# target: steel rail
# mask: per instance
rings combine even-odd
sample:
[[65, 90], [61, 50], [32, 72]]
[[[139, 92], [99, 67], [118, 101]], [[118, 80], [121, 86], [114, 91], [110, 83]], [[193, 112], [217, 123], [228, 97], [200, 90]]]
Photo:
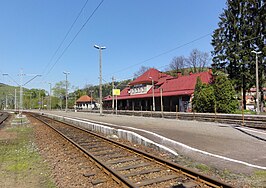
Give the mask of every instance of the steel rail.
[[[94, 156], [88, 152], [81, 146], [77, 143], [72, 140], [56, 129], [48, 123], [36, 116], [34, 116], [31, 114], [29, 114], [33, 117], [37, 119], [48, 126], [56, 132], [61, 136], [72, 144], [76, 147], [80, 149], [86, 156], [90, 158], [90, 160], [96, 164], [96, 166], [100, 167], [101, 170], [102, 168], [102, 167], [107, 170], [103, 171], [108, 175], [110, 175], [117, 183], [121, 185], [121, 183], [125, 185], [125, 187], [128, 187], [137, 188], [136, 186], [122, 176], [120, 176], [120, 174], [114, 170], [109, 168], [108, 166], [103, 163]], [[58, 122], [63, 123], [65, 122], [62, 122], [58, 121]], [[82, 130], [84, 131], [86, 131], [87, 130]], [[53, 120], [56, 121], [58, 120]], [[76, 126], [75, 128], [77, 128]], [[81, 130], [83, 129], [79, 129]]]
[[[214, 179], [210, 177], [194, 171], [185, 167], [179, 165], [168, 160], [163, 159], [149, 153], [143, 151], [118, 142], [107, 138], [94, 132], [89, 131], [83, 128], [74, 126], [76, 128], [82, 131], [88, 132], [93, 135], [111, 143], [117, 145], [122, 148], [125, 148], [138, 154], [143, 156], [149, 160], [153, 161], [173, 170], [179, 173], [181, 173], [193, 179], [198, 182], [201, 182], [211, 187], [216, 187], [231, 188], [232, 186], [218, 180]], [[52, 129], [53, 129], [66, 139], [70, 141], [73, 144], [77, 146], [77, 147], [88, 155], [99, 164], [104, 166], [108, 171], [113, 171], [115, 170], [111, 169], [100, 161], [95, 157], [89, 153], [82, 147], [78, 144], [73, 141], [74, 140], [69, 140], [66, 136], [52, 127]], [[115, 171], [115, 177], [116, 175], [119, 179], [122, 178], [122, 182], [130, 187], [136, 187], [136, 184], [132, 184], [132, 182], [128, 182], [128, 180]], [[71, 124], [64, 122], [58, 120], [52, 119], [54, 121], [60, 122], [73, 127]], [[46, 124], [49, 124], [44, 121], [40, 119], [39, 120]], [[49, 119], [51, 118], [45, 117]]]
[[7, 113], [1, 113], [0, 118], [0, 126], [9, 116], [9, 114]]

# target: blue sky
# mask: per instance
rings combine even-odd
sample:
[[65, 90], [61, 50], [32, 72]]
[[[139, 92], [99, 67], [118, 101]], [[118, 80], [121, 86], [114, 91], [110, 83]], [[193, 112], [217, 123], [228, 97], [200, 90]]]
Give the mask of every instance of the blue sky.
[[[188, 56], [192, 49], [196, 48], [207, 53], [212, 50], [211, 41], [211, 35], [206, 35], [213, 32], [217, 27], [219, 16], [225, 7], [226, 0], [117, 0], [105, 0], [57, 63], [51, 68], [63, 51], [98, 5], [102, 0], [89, 0], [82, 13], [55, 58], [51, 61], [52, 57], [66, 33], [86, 1], [82, 0], [0, 0], [0, 22], [1, 26], [0, 33], [0, 82], [12, 85], [16, 85], [7, 77], [3, 77], [1, 73], [7, 73], [19, 83], [18, 75], [21, 69], [26, 74], [42, 74], [43, 76], [27, 84], [26, 88], [42, 88], [48, 90], [49, 82], [53, 84], [65, 79], [64, 71], [70, 72], [68, 79], [72, 85], [82, 89], [86, 84], [98, 85], [99, 81], [99, 53], [93, 46], [95, 44], [107, 47], [102, 53], [103, 80], [110, 83], [112, 75], [118, 80], [132, 78], [133, 74], [138, 71], [141, 66], [155, 67], [163, 71], [170, 62], [174, 56]], [[203, 36], [205, 37], [188, 45], [180, 46]], [[24, 76], [24, 83], [33, 76]], [[169, 53], [161, 54], [175, 48]]]

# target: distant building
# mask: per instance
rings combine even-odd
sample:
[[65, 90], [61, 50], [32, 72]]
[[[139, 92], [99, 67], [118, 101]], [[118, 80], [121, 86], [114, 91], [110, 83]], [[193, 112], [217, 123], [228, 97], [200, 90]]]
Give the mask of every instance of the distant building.
[[[256, 89], [257, 88], [254, 87], [250, 88], [250, 89], [246, 91], [246, 108], [249, 110], [255, 110], [256, 102]], [[265, 109], [263, 101], [265, 101], [266, 99], [266, 88], [262, 88], [263, 92], [263, 98], [264, 99], [260, 100], [261, 104], [260, 103], [261, 111], [265, 111]], [[259, 92], [259, 96], [261, 96], [260, 91]]]
[[87, 95], [85, 95], [81, 96], [76, 102], [76, 105], [77, 109], [93, 109], [95, 106], [95, 102], [93, 100], [93, 98], [92, 98]]
[[[153, 101], [153, 83], [154, 85], [154, 89], [155, 107], [156, 111], [161, 110], [161, 94], [163, 101], [163, 111], [176, 111], [176, 107], [179, 112], [186, 112], [191, 111], [192, 106], [191, 104], [192, 100], [197, 79], [198, 76], [203, 83], [212, 83], [212, 71], [210, 68], [209, 71], [187, 75], [185, 76], [180, 73], [179, 72], [177, 77], [172, 76], [161, 72], [156, 69], [152, 68], [128, 84], [128, 87], [127, 87], [121, 91], [120, 96], [117, 97], [118, 103], [118, 109], [123, 110], [138, 110], [149, 111], [152, 109]], [[112, 96], [107, 96], [104, 100], [104, 106], [108, 108], [112, 108]]]

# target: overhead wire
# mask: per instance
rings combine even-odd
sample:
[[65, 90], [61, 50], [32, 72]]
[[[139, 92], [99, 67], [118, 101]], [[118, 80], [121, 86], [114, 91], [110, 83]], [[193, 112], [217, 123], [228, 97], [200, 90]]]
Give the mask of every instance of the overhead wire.
[[[138, 63], [132, 65], [120, 70], [113, 73], [110, 74], [115, 74], [129, 69], [136, 66], [144, 63], [159, 57], [163, 55], [167, 54], [178, 49], [190, 44], [202, 39], [212, 34], [213, 33], [209, 33], [207, 34], [206, 34], [186, 43], [180, 45], [176, 47], [161, 53], [145, 60]], [[257, 38], [259, 37], [257, 36], [258, 37], [254, 37], [250, 39], [247, 39], [240, 42], [245, 42], [256, 39]], [[130, 76], [126, 78], [123, 79], [134, 79], [134, 76]], [[167, 66], [169, 65], [162, 65], [164, 66], [157, 67], [157, 69], [162, 68]], [[109, 73], [108, 75], [110, 75]]]
[[44, 69], [42, 73], [43, 74], [44, 74], [46, 70], [50, 65], [50, 63], [51, 63], [58, 52], [59, 50], [62, 46], [69, 34], [73, 28], [75, 24], [79, 18], [81, 14], [86, 6], [88, 2], [88, 0], [86, 0], [86, 1], [79, 12], [75, 19], [68, 30], [63, 39], [60, 43], [59, 45], [53, 54], [49, 62]]
[[[180, 45], [176, 47], [161, 53], [156, 55], [152, 57], [147, 59], [135, 64], [129, 66], [112, 73], [110, 74], [115, 74], [121, 72], [122, 72], [136, 66], [147, 62], [154, 59], [169, 53], [185, 46], [195, 42], [204, 38], [212, 34], [213, 33], [209, 33], [207, 34], [206, 34], [186, 43]], [[109, 73], [108, 75], [110, 75]]]
[[46, 74], [47, 75], [52, 71], [55, 66], [59, 61], [65, 53], [67, 50], [71, 45], [77, 37], [82, 30], [83, 30], [86, 25], [90, 20], [92, 17], [96, 12], [102, 4], [104, 1], [105, 0], [101, 0], [101, 1], [98, 5], [93, 11], [90, 16], [89, 16], [85, 22], [75, 35], [71, 41], [69, 43], [64, 49], [60, 55], [56, 60], [52, 66]]

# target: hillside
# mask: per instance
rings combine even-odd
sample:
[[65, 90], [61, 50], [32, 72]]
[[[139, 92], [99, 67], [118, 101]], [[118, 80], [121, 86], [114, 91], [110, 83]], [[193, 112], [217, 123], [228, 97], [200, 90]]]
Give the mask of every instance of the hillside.
[[17, 94], [17, 98], [19, 95], [19, 87], [11, 86], [1, 83], [0, 84], [0, 109], [2, 109], [6, 106], [6, 102], [9, 107], [13, 107], [14, 103], [15, 90], [16, 88]]

